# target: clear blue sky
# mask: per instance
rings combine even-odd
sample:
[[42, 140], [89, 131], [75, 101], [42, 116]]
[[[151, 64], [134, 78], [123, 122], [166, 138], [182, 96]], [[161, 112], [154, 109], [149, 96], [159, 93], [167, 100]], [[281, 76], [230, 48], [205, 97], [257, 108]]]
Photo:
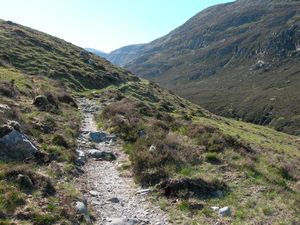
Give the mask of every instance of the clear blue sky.
[[166, 34], [183, 23], [198, 12], [209, 6], [230, 1], [231, 0], [0, 0], [0, 18], [6, 20], [10, 20], [39, 30], [61, 38], [72, 43], [82, 47], [91, 47], [107, 52], [126, 45], [140, 43], [146, 43]]

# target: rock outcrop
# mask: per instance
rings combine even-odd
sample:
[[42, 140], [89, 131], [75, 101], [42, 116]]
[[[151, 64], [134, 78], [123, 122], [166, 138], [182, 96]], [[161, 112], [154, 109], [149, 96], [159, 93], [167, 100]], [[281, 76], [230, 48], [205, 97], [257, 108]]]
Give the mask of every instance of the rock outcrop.
[[9, 124], [2, 125], [0, 128], [0, 159], [7, 160], [18, 161], [22, 161], [26, 159], [35, 157], [35, 156], [39, 151], [35, 145], [26, 137], [26, 135], [21, 132], [19, 123], [14, 121], [11, 121], [7, 123]]

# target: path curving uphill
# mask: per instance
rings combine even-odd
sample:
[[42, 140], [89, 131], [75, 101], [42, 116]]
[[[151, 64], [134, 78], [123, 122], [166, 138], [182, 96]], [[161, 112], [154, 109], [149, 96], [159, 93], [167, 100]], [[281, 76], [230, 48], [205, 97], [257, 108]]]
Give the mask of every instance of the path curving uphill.
[[146, 224], [155, 225], [165, 225], [169, 224], [167, 214], [161, 210], [157, 206], [153, 206], [147, 199], [148, 190], [144, 190], [137, 186], [130, 177], [121, 176], [117, 168], [127, 157], [122, 151], [122, 147], [116, 137], [97, 130], [94, 120], [94, 115], [102, 109], [93, 101], [86, 98], [79, 98], [78, 103], [84, 115], [82, 123], [81, 132], [78, 138], [78, 153], [80, 162], [83, 166], [84, 174], [79, 179], [78, 185], [87, 200], [89, 206], [93, 209], [96, 219], [95, 224], [100, 225], [142, 225]]

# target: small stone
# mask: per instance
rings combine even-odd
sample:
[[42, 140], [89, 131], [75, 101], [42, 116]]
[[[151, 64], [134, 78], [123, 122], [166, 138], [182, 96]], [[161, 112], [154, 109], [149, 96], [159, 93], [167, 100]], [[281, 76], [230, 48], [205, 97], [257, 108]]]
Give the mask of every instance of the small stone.
[[137, 191], [136, 194], [148, 194], [150, 191], [150, 189], [144, 189]]
[[76, 162], [75, 160], [76, 165], [80, 166], [84, 165], [86, 161], [86, 157], [84, 152], [82, 150], [78, 150], [76, 151], [77, 155]]
[[221, 207], [213, 206], [210, 208], [214, 211], [218, 211], [220, 208]]
[[87, 208], [85, 204], [86, 203], [80, 202], [82, 201], [78, 201], [76, 202], [75, 203], [75, 207], [77, 214], [86, 214], [87, 212]]
[[118, 198], [114, 197], [107, 200], [113, 203], [119, 203], [120, 201]]
[[102, 151], [95, 149], [88, 151], [88, 155], [94, 158], [99, 159], [111, 161], [116, 159], [116, 157], [113, 152], [109, 151]]
[[231, 214], [231, 209], [228, 207], [222, 207], [224, 208], [220, 208], [218, 211], [219, 214], [224, 217], [226, 216], [230, 216]]
[[142, 137], [146, 135], [145, 130], [139, 130], [138, 132], [138, 136], [141, 137]]
[[130, 219], [126, 218], [112, 218], [107, 220], [110, 222], [107, 224], [112, 225], [135, 225], [140, 223], [141, 221], [137, 219], [133, 218]]
[[99, 192], [95, 191], [89, 191], [90, 195], [94, 196], [98, 196], [99, 194]]
[[149, 152], [155, 152], [157, 148], [155, 147], [157, 146], [151, 145], [149, 149]]

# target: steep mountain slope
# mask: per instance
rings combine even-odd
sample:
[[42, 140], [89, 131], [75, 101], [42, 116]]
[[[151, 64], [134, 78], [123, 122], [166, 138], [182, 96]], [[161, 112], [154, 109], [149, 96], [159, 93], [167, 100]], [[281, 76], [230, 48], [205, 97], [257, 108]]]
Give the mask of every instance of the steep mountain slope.
[[91, 48], [85, 48], [85, 50], [94, 54], [98, 56], [103, 58], [107, 58], [108, 56], [108, 54], [99, 50]]
[[88, 48], [84, 49], [86, 50], [97, 55], [98, 56], [102, 57], [108, 60], [114, 64], [116, 65], [123, 66], [130, 62], [135, 56], [136, 58], [137, 53], [143, 48], [144, 44], [135, 44], [137, 45], [133, 45], [125, 46], [119, 49], [113, 51], [109, 53], [105, 53], [101, 51], [92, 48]]
[[[38, 225], [63, 224], [84, 224], [89, 222], [88, 218], [74, 209], [75, 201], [84, 201], [83, 194], [75, 188], [76, 177], [84, 173], [76, 161], [77, 140], [82, 112], [77, 108], [76, 97], [89, 98], [103, 111], [94, 118], [99, 128], [115, 134], [124, 141], [120, 143], [131, 160], [116, 165], [124, 176], [133, 176], [138, 183], [153, 190], [153, 201], [170, 214], [172, 224], [278, 224], [284, 221], [288, 224], [298, 224], [300, 212], [300, 143], [297, 137], [278, 132], [271, 129], [217, 116], [190, 102], [160, 87], [156, 84], [139, 78], [76, 46], [51, 36], [11, 22], [0, 21], [0, 153], [0, 224], [34, 224]], [[18, 152], [26, 150], [17, 145], [3, 150], [3, 137], [6, 141], [11, 132], [21, 133], [27, 148], [29, 142], [39, 150], [28, 158]], [[231, 210], [227, 218], [210, 208], [213, 206], [228, 206]], [[91, 190], [82, 190], [87, 194]]]
[[12, 66], [31, 75], [43, 75], [53, 79], [65, 80], [68, 85], [79, 90], [79, 89], [90, 88], [97, 88], [104, 87], [113, 83], [117, 83], [124, 82], [128, 79], [130, 79], [130, 74], [126, 71], [111, 65], [111, 63], [67, 42], [33, 30], [10, 22], [2, 22], [0, 24], [1, 33], [0, 54], [0, 66]]
[[272, 126], [278, 130], [294, 134], [300, 134], [300, 103], [300, 84], [299, 80], [300, 56], [300, 1], [268, 0], [239, 0], [232, 3], [223, 4], [211, 7], [201, 12], [179, 27], [165, 36], [145, 45], [132, 55], [127, 58], [122, 54], [123, 60], [130, 61], [123, 66], [138, 75], [155, 81], [184, 97], [220, 115], [235, 117], [259, 124]]
[[120, 66], [123, 66], [129, 63], [137, 54], [144, 46], [144, 44], [138, 44], [134, 45], [131, 45], [123, 47], [119, 49], [113, 51], [108, 54], [107, 59], [113, 63]]

